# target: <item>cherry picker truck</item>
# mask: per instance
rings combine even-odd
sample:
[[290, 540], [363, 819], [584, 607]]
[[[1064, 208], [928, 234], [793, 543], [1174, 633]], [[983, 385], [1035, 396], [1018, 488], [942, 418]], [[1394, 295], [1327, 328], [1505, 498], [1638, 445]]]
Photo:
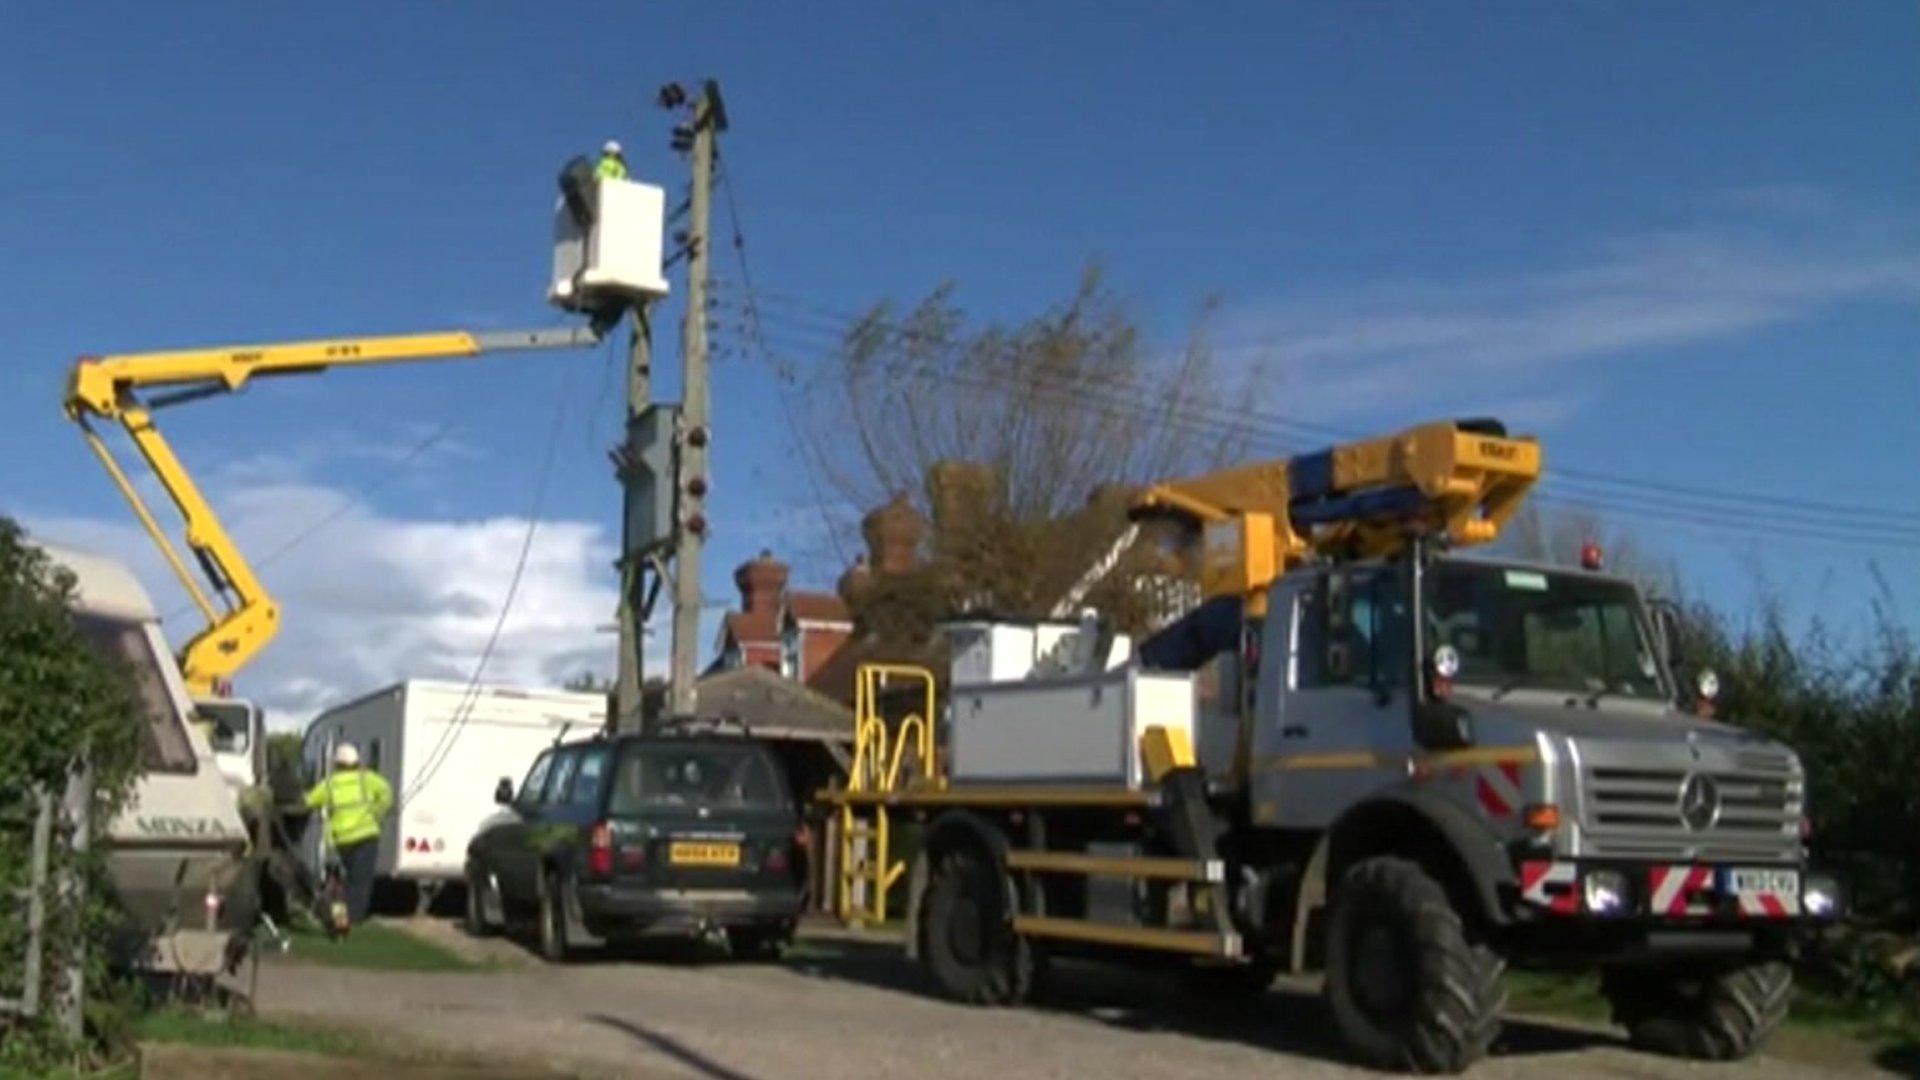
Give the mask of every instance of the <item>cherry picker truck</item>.
[[[291, 855], [271, 835], [280, 808], [270, 803], [288, 794], [268, 774], [261, 709], [233, 693], [233, 678], [268, 646], [280, 628], [281, 608], [156, 422], [158, 412], [195, 401], [239, 393], [259, 382], [339, 370], [523, 352], [583, 349], [597, 345], [617, 320], [668, 293], [661, 262], [665, 194], [655, 185], [602, 177], [567, 193], [554, 207], [553, 271], [546, 297], [556, 307], [585, 317], [583, 324], [522, 330], [460, 330], [185, 349], [80, 357], [71, 370], [62, 405], [206, 622], [178, 653], [178, 668], [198, 722], [209, 726], [214, 758], [251, 822], [252, 846], [257, 858]], [[203, 585], [95, 424], [119, 426], [178, 515], [184, 544], [205, 581]], [[665, 441], [681, 437], [673, 425], [674, 411], [661, 406], [664, 424], [649, 420], [648, 460], [671, 453]], [[222, 925], [241, 932], [251, 920], [254, 896], [237, 897], [222, 905]], [[171, 811], [143, 795], [145, 814], [128, 817], [136, 831]], [[129, 847], [163, 838], [137, 835], [126, 839]], [[300, 876], [282, 860], [280, 881]]]
[[[955, 671], [943, 703], [926, 669], [871, 666], [858, 675], [856, 751], [848, 784], [818, 796], [838, 816], [837, 907], [850, 922], [884, 919], [890, 891], [904, 883], [907, 946], [951, 997], [982, 1004], [1014, 1004], [1032, 993], [1052, 955], [1089, 954], [1125, 961], [1177, 958], [1207, 982], [1264, 990], [1280, 972], [1324, 971], [1324, 993], [1345, 1044], [1370, 1066], [1421, 1072], [1460, 1072], [1486, 1053], [1500, 1025], [1505, 967], [1599, 970], [1616, 1018], [1640, 1047], [1701, 1059], [1750, 1055], [1787, 1013], [1796, 936], [1840, 915], [1840, 884], [1807, 866], [1804, 769], [1790, 748], [1709, 716], [1717, 682], [1703, 669], [1683, 692], [1685, 661], [1671, 615], [1620, 576], [1466, 554], [1498, 538], [1541, 473], [1540, 444], [1482, 420], [1432, 423], [1290, 459], [1263, 461], [1145, 488], [1130, 513], [1183, 539], [1203, 601], [1127, 654], [1098, 632], [1080, 670], [998, 679]], [[903, 822], [919, 824], [922, 843], [910, 863], [890, 853]]]

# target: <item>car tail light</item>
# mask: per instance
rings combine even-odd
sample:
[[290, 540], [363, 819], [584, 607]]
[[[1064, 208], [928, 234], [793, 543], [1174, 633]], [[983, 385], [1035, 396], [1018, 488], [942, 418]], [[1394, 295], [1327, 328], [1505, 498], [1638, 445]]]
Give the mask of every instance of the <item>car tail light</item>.
[[590, 842], [587, 861], [587, 868], [590, 875], [602, 877], [611, 875], [613, 868], [613, 854], [612, 831], [610, 825], [604, 821], [595, 825], [590, 835]]
[[785, 873], [791, 868], [791, 860], [785, 845], [780, 845], [772, 848], [768, 853], [764, 861], [764, 869], [772, 873]]

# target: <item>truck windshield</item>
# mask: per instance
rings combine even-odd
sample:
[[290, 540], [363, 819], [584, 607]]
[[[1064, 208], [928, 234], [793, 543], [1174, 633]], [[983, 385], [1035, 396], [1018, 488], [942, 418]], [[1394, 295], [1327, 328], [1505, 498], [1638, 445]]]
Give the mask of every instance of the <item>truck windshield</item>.
[[1652, 645], [1652, 638], [1635, 590], [1625, 583], [1578, 574], [1490, 564], [1440, 561], [1428, 575], [1427, 621], [1429, 646], [1451, 644], [1461, 656], [1460, 683], [1494, 687], [1498, 693], [1521, 687], [1592, 694], [1605, 693], [1660, 700], [1670, 697]]
[[778, 809], [785, 805], [784, 791], [765, 752], [753, 745], [677, 745], [643, 744], [630, 747], [620, 761], [608, 811], [616, 816], [653, 808], [692, 807]]
[[98, 655], [109, 663], [120, 665], [128, 672], [130, 687], [142, 719], [142, 765], [149, 771], [192, 773], [196, 768], [195, 756], [181, 717], [161, 671], [144, 623], [89, 613], [77, 613], [73, 619], [76, 627]]

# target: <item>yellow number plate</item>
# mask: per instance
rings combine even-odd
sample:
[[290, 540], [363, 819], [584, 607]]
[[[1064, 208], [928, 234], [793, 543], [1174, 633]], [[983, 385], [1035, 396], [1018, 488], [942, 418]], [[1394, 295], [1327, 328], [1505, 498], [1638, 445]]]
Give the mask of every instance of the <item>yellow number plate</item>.
[[669, 861], [676, 865], [713, 866], [739, 866], [741, 855], [739, 845], [734, 843], [722, 843], [678, 841], [672, 843], [669, 850]]

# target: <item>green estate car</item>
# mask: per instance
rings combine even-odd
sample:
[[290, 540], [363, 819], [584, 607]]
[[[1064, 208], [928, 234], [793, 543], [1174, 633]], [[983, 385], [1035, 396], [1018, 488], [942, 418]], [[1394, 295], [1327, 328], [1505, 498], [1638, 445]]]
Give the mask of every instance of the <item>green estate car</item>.
[[508, 926], [534, 925], [543, 956], [558, 962], [584, 947], [654, 935], [702, 936], [723, 930], [736, 956], [775, 958], [790, 940], [802, 905], [805, 835], [781, 769], [764, 744], [743, 737], [653, 735], [604, 737], [558, 745], [540, 754], [516, 792], [509, 778], [500, 779], [494, 798], [504, 808], [485, 823], [469, 846], [466, 861], [468, 930], [479, 935]]

